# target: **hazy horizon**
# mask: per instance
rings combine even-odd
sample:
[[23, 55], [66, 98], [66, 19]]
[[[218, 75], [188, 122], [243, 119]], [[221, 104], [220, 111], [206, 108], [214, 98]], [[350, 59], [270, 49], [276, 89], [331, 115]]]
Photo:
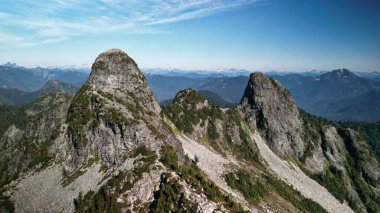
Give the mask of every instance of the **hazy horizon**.
[[[311, 72], [318, 73], [323, 73], [328, 72], [339, 69], [346, 69], [344, 68], [336, 68], [329, 70], [316, 70], [316, 69], [296, 71], [288, 70], [258, 70], [238, 69], [234, 68], [212, 69], [183, 69], [172, 67], [174, 68], [148, 67], [139, 67], [142, 72], [156, 74], [168, 73], [173, 72], [180, 72], [197, 73], [201, 74], [204, 72], [205, 74], [209, 73], [218, 72], [229, 72], [231, 73], [235, 71], [238, 72], [247, 72], [251, 73], [256, 72], [271, 73], [269, 72], [276, 73], [307, 73]], [[73, 71], [71, 70], [76, 70], [81, 72], [90, 73], [92, 64], [72, 65], [52, 66], [48, 66], [32, 65], [33, 66], [19, 64], [10, 62], [5, 63], [0, 65], [3, 66], [10, 65], [10, 66], [14, 65], [30, 69], [36, 68], [53, 69], [68, 70]], [[377, 70], [372, 71], [368, 70], [367, 71], [359, 70], [361, 71], [355, 70], [350, 70], [351, 72], [358, 73], [380, 73], [380, 71], [375, 71]]]
[[127, 52], [144, 69], [158, 68], [169, 69], [195, 70], [244, 69], [250, 71], [270, 71], [275, 70], [297, 72], [312, 70], [330, 71], [337, 68], [345, 68], [355, 71], [367, 72], [380, 71], [380, 22], [379, 1], [313, 1], [245, 0], [229, 1], [225, 0], [173, 1], [161, 1], [157, 0], [143, 1], [100, 0], [92, 1], [55, 0], [47, 2], [41, 0], [31, 1], [14, 1], [6, 0], [0, 9], [0, 63], [12, 62], [24, 66], [42, 66], [40, 67], [92, 64], [99, 53], [111, 48], [120, 48]]

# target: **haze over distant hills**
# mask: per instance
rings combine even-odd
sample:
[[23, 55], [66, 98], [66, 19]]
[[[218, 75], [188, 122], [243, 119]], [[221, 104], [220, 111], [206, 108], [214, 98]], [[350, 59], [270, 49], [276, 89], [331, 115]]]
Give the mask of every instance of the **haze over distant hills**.
[[[293, 95], [299, 107], [310, 113], [334, 120], [350, 120], [373, 121], [380, 120], [379, 110], [380, 106], [379, 84], [380, 72], [352, 72], [346, 69], [339, 69], [331, 72], [313, 70], [298, 73], [273, 71], [265, 73], [283, 84]], [[204, 91], [220, 103], [224, 106], [231, 106], [239, 102], [244, 91], [248, 78], [249, 71], [236, 69], [216, 70], [217, 71], [166, 69], [142, 69], [155, 96], [159, 102], [168, 102], [182, 89], [191, 88], [198, 91]], [[24, 104], [34, 100], [36, 96], [21, 95], [22, 91], [27, 92], [36, 91], [42, 88], [49, 80], [53, 79], [72, 84], [74, 88], [81, 86], [87, 78], [89, 72], [74, 67], [64, 68], [27, 68], [14, 64], [8, 63], [0, 66], [0, 87], [10, 89], [2, 91], [1, 102], [5, 103]]]
[[292, 93], [296, 100], [299, 107], [310, 113], [334, 120], [360, 120], [373, 121], [380, 120], [379, 110], [380, 104], [380, 93], [379, 95], [380, 82], [360, 77], [346, 69], [338, 69], [321, 75], [316, 77], [307, 77], [299, 75], [272, 76], [277, 80], [283, 84]]
[[[242, 69], [232, 69], [234, 68], [229, 69], [211, 70], [191, 70], [171, 69], [167, 69], [159, 68], [155, 69], [151, 68], [142, 69], [143, 73], [151, 75], [159, 75], [175, 77], [201, 78], [216, 77], [231, 77], [246, 76], [255, 71], [250, 71]], [[294, 74], [310, 77], [316, 77], [330, 71], [317, 70], [301, 71], [279, 71], [271, 70], [269, 71], [264, 71], [265, 74], [269, 76], [283, 76], [287, 75]], [[351, 71], [358, 76], [373, 80], [380, 81], [380, 72], [374, 71]]]
[[[373, 121], [380, 120], [379, 110], [380, 106], [380, 99], [379, 94], [380, 82], [376, 81], [377, 72], [366, 73], [366, 78], [362, 77], [346, 69], [338, 69], [333, 71], [320, 73], [316, 71], [294, 74], [280, 74], [272, 71], [270, 76], [282, 83], [293, 95], [298, 106], [306, 111], [316, 115], [335, 120], [350, 120]], [[214, 92], [220, 96], [225, 100], [232, 103], [238, 103], [244, 90], [244, 86], [248, 80], [248, 76], [229, 77], [223, 76], [200, 78], [192, 78], [183, 74], [180, 76], [169, 76], [148, 74], [147, 79], [157, 99], [160, 101], [173, 98], [176, 92], [182, 89], [188, 88], [192, 88], [196, 90], [208, 90]], [[364, 73], [359, 74], [364, 76]]]
[[70, 83], [76, 86], [81, 86], [88, 77], [88, 72], [82, 69], [73, 69], [69, 68], [65, 69], [51, 68], [40, 68], [42, 67], [28, 68], [10, 63], [6, 63], [8, 64], [0, 65], [0, 88], [17, 89], [25, 91], [30, 92], [38, 90], [43, 87], [46, 82], [53, 79], [61, 81], [61, 82]]
[[20, 106], [31, 103], [32, 102], [43, 95], [49, 93], [65, 93], [74, 94], [77, 90], [78, 88], [69, 83], [64, 83], [57, 80], [48, 80], [42, 88], [36, 91], [30, 92], [23, 91], [18, 89], [10, 89], [0, 88], [0, 104], [15, 105]]

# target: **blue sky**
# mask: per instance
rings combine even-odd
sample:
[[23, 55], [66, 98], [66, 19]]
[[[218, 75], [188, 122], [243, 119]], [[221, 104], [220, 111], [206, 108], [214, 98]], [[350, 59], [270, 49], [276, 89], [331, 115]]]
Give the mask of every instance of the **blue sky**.
[[0, 8], [0, 63], [13, 62], [23, 65], [53, 66], [91, 64], [100, 52], [116, 47], [125, 50], [143, 68], [217, 69], [233, 68], [264, 71], [273, 70], [287, 71], [322, 70], [330, 70], [343, 67], [357, 71], [380, 71], [380, 2], [376, 0], [353, 1], [349, 0], [325, 0], [321, 1], [307, 0], [201, 0], [170, 0], [166, 1], [152, 0], [28, 0], [2, 0]]

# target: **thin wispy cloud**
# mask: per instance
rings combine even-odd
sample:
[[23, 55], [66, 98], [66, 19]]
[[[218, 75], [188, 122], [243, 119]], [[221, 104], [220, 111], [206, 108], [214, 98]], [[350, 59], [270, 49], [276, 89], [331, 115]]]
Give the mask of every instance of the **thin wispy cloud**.
[[77, 36], [86, 35], [93, 35], [110, 32], [131, 33], [163, 33], [161, 26], [178, 22], [212, 15], [218, 13], [224, 12], [241, 8], [247, 5], [253, 4], [258, 2], [258, 0], [169, 0], [165, 1], [157, 0], [83, 0], [79, 1], [73, 0], [53, 0], [49, 1], [41, 0], [4, 0], [0, 9], [0, 44], [4, 46], [17, 47], [32, 46], [63, 41]]

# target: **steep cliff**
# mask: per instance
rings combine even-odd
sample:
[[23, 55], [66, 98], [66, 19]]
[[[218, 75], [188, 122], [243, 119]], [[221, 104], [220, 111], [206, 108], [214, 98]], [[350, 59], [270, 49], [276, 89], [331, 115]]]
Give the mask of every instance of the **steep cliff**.
[[251, 76], [241, 102], [238, 108], [244, 116], [249, 125], [258, 129], [262, 135], [266, 138], [272, 150], [279, 156], [293, 159], [310, 176], [324, 186], [339, 200], [348, 202], [353, 209], [359, 211], [379, 211], [380, 206], [375, 203], [379, 201], [379, 173], [380, 169], [379, 164], [374, 154], [358, 133], [350, 129], [341, 128], [338, 124], [321, 119], [298, 110], [290, 93], [276, 81], [260, 73], [251, 74]]
[[118, 165], [124, 161], [126, 152], [130, 151], [140, 145], [144, 145], [148, 147], [152, 150], [157, 150], [164, 141], [171, 143], [173, 139], [165, 137], [170, 135], [160, 119], [160, 108], [146, 82], [145, 78], [139, 70], [135, 62], [125, 53], [117, 49], [112, 49], [99, 55], [93, 64], [92, 71], [85, 85], [78, 91], [73, 100], [68, 111], [67, 123], [68, 125], [68, 135], [70, 140], [67, 165], [69, 171], [75, 169], [77, 165], [84, 162], [89, 158], [93, 157], [100, 160], [107, 166]]
[[299, 113], [294, 100], [286, 89], [276, 81], [268, 77], [261, 73], [252, 73], [239, 106], [240, 111], [244, 114], [249, 125], [257, 127], [268, 141], [272, 149], [280, 156], [301, 156], [305, 148], [305, 145], [302, 139], [302, 124], [299, 118]]

